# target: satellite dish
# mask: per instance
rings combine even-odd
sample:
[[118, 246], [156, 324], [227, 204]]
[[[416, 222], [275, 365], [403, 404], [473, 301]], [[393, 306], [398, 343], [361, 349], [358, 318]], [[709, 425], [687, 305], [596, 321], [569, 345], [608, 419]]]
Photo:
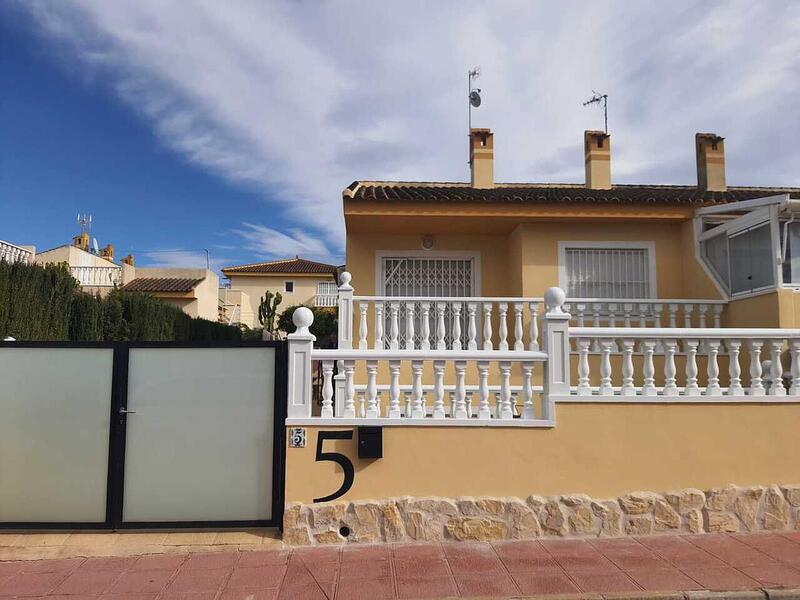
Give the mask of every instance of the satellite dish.
[[481, 104], [480, 90], [474, 90], [470, 92], [469, 101], [472, 106], [476, 108], [480, 106]]
[[98, 242], [96, 238], [93, 238], [92, 241], [92, 246], [95, 254], [99, 254], [99, 247]]

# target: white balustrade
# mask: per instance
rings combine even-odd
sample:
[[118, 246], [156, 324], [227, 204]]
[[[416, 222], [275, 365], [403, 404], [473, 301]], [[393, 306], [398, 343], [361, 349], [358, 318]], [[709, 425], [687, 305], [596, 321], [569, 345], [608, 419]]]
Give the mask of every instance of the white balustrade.
[[27, 248], [22, 247], [0, 240], [0, 261], [11, 263], [21, 262], [27, 264], [33, 262], [34, 252]]
[[[558, 396], [555, 402], [588, 400], [611, 401], [689, 401], [694, 402], [746, 400], [752, 397], [765, 397], [764, 401], [800, 401], [800, 330], [778, 329], [666, 328], [643, 328], [571, 327], [568, 334], [575, 341], [578, 380], [568, 397]], [[747, 348], [749, 364], [749, 387], [742, 383], [742, 348]], [[618, 364], [612, 360], [612, 346], [616, 341], [622, 349], [622, 357]], [[698, 383], [698, 361], [701, 357], [705, 362], [704, 386]], [[656, 356], [662, 361], [661, 386], [656, 386]], [[721, 360], [727, 361], [726, 380], [721, 381]], [[765, 345], [769, 352], [769, 360], [762, 363], [762, 349]], [[785, 353], [790, 361], [789, 374], [784, 373]], [[683, 361], [686, 367], [679, 373], [677, 360]], [[783, 379], [786, 374], [791, 380], [788, 391]]]
[[82, 287], [112, 287], [120, 285], [122, 280], [122, 271], [121, 267], [96, 266], [72, 266], [70, 270], [71, 275], [77, 280]]

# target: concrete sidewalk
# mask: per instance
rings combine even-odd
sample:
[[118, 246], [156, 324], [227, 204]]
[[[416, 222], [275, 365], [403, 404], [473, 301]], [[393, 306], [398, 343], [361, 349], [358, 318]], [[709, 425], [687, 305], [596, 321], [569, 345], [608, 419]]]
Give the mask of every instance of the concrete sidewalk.
[[[776, 534], [662, 536], [633, 539], [547, 540], [513, 542], [295, 548], [220, 552], [0, 562], [0, 597], [43, 597], [144, 600], [208, 600], [327, 599], [360, 600], [466, 597], [504, 598], [542, 595], [644, 598], [703, 598], [702, 590], [754, 590], [741, 599], [767, 598], [762, 590], [800, 588], [800, 532]], [[798, 597], [794, 592], [773, 593], [770, 598]], [[668, 597], [660, 592], [675, 592]]]

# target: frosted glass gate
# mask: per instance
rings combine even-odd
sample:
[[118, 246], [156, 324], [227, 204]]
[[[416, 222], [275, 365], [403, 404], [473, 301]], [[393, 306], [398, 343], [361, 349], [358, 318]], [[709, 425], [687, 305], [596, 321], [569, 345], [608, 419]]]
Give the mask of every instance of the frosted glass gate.
[[282, 438], [286, 398], [286, 342], [203, 343], [194, 345], [155, 343], [95, 344], [0, 342], [0, 528], [39, 527], [86, 527], [101, 528], [179, 526], [274, 525], [283, 517]]

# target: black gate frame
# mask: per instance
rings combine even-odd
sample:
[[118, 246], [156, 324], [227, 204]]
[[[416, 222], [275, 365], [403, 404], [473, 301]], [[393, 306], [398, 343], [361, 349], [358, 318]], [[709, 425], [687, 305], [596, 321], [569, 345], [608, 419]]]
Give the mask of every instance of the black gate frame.
[[[179, 342], [58, 342], [0, 341], [0, 348], [40, 348], [111, 349], [113, 353], [112, 379], [110, 394], [110, 419], [105, 522], [0, 522], [0, 530], [30, 529], [43, 530], [88, 529], [102, 530], [111, 529], [169, 529], [194, 528], [281, 527], [285, 503], [285, 426], [287, 399], [288, 343], [284, 341], [219, 341]], [[187, 521], [125, 522], [122, 517], [123, 513], [125, 453], [127, 417], [124, 411], [127, 407], [129, 352], [130, 348], [275, 348], [274, 414], [272, 486], [272, 518], [268, 520], [218, 521]]]

